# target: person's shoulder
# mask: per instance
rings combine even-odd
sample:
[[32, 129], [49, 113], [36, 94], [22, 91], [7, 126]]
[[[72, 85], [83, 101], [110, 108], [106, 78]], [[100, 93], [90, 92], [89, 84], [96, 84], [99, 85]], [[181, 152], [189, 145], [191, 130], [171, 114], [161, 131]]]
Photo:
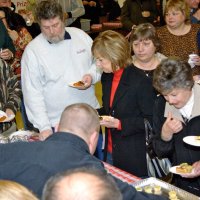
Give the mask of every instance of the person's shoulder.
[[88, 34], [84, 31], [81, 29], [74, 27], [66, 27], [65, 29], [71, 36], [76, 35], [84, 36], [88, 36]]

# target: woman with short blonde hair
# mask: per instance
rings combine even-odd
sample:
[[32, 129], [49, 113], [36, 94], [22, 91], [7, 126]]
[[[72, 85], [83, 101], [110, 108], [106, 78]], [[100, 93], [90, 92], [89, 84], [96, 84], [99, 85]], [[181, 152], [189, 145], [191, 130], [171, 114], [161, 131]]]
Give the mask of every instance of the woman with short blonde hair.
[[10, 200], [39, 200], [33, 193], [24, 186], [16, 182], [8, 180], [0, 180], [0, 200], [5, 200], [3, 199]]

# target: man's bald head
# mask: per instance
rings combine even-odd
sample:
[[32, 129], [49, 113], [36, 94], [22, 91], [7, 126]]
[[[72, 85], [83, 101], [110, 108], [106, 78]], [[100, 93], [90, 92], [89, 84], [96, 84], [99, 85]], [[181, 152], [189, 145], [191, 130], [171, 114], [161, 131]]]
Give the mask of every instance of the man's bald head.
[[122, 200], [122, 196], [116, 184], [112, 178], [105, 172], [97, 169], [91, 168], [80, 168], [76, 169], [70, 170], [51, 178], [47, 183], [44, 190], [42, 200], [97, 200]]
[[61, 117], [58, 129], [59, 132], [69, 132], [74, 134], [77, 135], [83, 139], [88, 143], [91, 136], [94, 132], [95, 132], [99, 133], [100, 127], [99, 118], [97, 114], [96, 110], [87, 104], [83, 103], [76, 103], [78, 104], [73, 104], [67, 107], [66, 107], [61, 116]]

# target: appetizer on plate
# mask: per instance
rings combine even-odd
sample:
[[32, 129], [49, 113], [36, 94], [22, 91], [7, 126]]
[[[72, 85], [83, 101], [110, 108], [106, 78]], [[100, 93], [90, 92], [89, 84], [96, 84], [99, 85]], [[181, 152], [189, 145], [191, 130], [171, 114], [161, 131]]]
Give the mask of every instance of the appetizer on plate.
[[86, 84], [82, 81], [77, 81], [79, 82], [70, 83], [69, 86], [74, 88], [81, 89], [85, 89], [86, 88]]
[[193, 168], [193, 167], [187, 163], [184, 163], [180, 164], [180, 165], [176, 167], [176, 172], [183, 174], [184, 173], [191, 173]]
[[9, 115], [9, 116], [4, 112], [0, 110], [0, 123], [3, 122], [9, 122], [15, 118], [15, 115]]
[[73, 83], [73, 86], [76, 87], [84, 87], [85, 85], [86, 84], [82, 81], [80, 81]]
[[104, 115], [103, 116], [99, 116], [99, 120], [101, 121], [102, 120], [109, 121], [113, 119], [113, 117], [112, 116]]

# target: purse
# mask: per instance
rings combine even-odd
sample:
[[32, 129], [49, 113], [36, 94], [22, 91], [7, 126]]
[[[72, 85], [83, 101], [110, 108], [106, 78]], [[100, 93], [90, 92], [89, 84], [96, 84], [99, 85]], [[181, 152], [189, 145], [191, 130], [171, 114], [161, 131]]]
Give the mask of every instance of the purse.
[[155, 177], [161, 179], [163, 179], [168, 176], [169, 173], [170, 175], [170, 167], [172, 166], [170, 160], [167, 158], [158, 158], [156, 154], [153, 149], [152, 139], [153, 137], [153, 133], [152, 128], [150, 122], [146, 119], [144, 119], [145, 130], [146, 138], [146, 155], [147, 163], [148, 175], [151, 177]]

